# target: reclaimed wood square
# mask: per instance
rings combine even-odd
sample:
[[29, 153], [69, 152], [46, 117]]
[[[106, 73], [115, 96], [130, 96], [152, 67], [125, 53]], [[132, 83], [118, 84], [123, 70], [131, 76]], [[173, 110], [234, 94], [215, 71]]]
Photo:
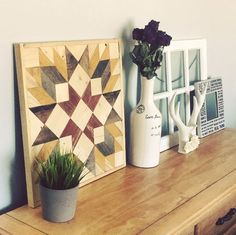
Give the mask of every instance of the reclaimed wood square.
[[56, 148], [71, 150], [83, 161], [87, 161], [86, 167], [89, 173], [83, 180], [81, 186], [126, 166], [125, 149], [124, 111], [123, 88], [120, 45], [119, 40], [113, 39], [111, 40], [98, 40], [38, 43], [25, 43], [15, 44], [15, 56], [17, 67], [17, 75], [20, 101], [26, 177], [27, 185], [28, 204], [32, 207], [39, 205], [38, 187], [35, 173], [31, 168], [36, 156], [46, 160], [49, 154]]

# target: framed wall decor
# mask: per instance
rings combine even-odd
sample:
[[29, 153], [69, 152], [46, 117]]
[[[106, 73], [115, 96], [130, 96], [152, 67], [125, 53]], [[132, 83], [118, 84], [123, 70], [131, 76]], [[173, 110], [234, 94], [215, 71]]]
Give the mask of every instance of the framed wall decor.
[[123, 87], [121, 62], [120, 41], [116, 39], [109, 40], [98, 40], [38, 43], [21, 43], [15, 45], [15, 56], [17, 67], [17, 74], [20, 102], [25, 164], [28, 202], [29, 206], [34, 207], [39, 204], [38, 188], [36, 182], [37, 174], [32, 170], [35, 157], [45, 158], [56, 148], [71, 150], [83, 161], [87, 161], [86, 168], [89, 173], [84, 179], [82, 185], [95, 180], [119, 169], [126, 166], [125, 147]]
[[198, 136], [200, 137], [204, 137], [208, 135], [218, 131], [224, 128], [225, 128], [224, 111], [223, 89], [222, 84], [222, 79], [220, 78], [213, 78], [205, 81], [197, 82], [194, 84], [195, 88], [199, 87], [199, 89], [203, 89], [204, 86], [207, 86], [207, 91], [205, 101], [201, 109], [201, 111], [198, 118]]

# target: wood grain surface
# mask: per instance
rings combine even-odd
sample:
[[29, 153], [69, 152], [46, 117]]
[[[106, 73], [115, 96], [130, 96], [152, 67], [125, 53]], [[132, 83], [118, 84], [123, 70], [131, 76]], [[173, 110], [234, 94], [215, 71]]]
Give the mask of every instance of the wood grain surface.
[[0, 217], [0, 234], [3, 235], [12, 235], [10, 234], [18, 235], [22, 234], [27, 235], [42, 235], [47, 233], [45, 233], [40, 231], [14, 218], [8, 215], [3, 215], [1, 216]]
[[[78, 197], [77, 211], [74, 219], [69, 222], [60, 224], [54, 224], [46, 221], [41, 218], [41, 208], [32, 209], [26, 206], [17, 209], [7, 214], [45, 233], [58, 235], [63, 234], [132, 234], [188, 234], [194, 227], [214, 205], [226, 198], [230, 195], [235, 193], [236, 171], [236, 130], [227, 129], [201, 139], [200, 147], [197, 150], [186, 155], [182, 155], [178, 153], [176, 148], [171, 149], [161, 154], [161, 164], [157, 167], [149, 169], [145, 169], [128, 166], [110, 175], [92, 183], [80, 189]], [[188, 233], [180, 233], [187, 230]]]

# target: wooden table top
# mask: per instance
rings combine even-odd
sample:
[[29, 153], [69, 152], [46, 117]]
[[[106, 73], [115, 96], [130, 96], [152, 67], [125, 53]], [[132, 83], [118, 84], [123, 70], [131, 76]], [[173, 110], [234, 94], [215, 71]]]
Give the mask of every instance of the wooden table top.
[[[68, 234], [72, 235], [85, 234], [152, 234], [154, 228], [164, 232], [167, 225], [168, 219], [174, 216], [176, 211], [181, 210], [182, 205], [188, 205], [189, 201], [195, 200], [198, 207], [204, 204], [195, 198], [204, 197], [204, 192], [207, 188], [212, 191], [211, 197], [224, 192], [225, 187], [217, 187], [217, 183], [225, 180], [224, 185], [228, 188], [236, 179], [236, 130], [232, 129], [226, 129], [210, 136], [201, 139], [201, 143], [198, 149], [186, 155], [179, 154], [176, 147], [162, 153], [160, 166], [154, 168], [146, 169], [129, 166], [81, 188], [79, 191], [76, 216], [73, 220], [65, 223], [51, 223], [42, 219], [41, 214], [41, 208], [32, 209], [27, 206], [20, 207], [0, 217], [0, 231], [13, 231], [14, 223], [18, 223], [18, 226], [22, 229], [32, 229], [33, 232], [28, 234]], [[212, 200], [209, 195], [208, 200]]]

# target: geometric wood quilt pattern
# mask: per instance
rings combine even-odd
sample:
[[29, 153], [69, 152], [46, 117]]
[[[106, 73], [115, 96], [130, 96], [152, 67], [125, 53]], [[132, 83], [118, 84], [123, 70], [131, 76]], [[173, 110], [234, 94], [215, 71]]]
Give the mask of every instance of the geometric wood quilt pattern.
[[121, 168], [126, 165], [125, 151], [124, 110], [121, 59], [119, 40], [113, 40], [80, 41], [45, 43], [27, 43], [15, 45], [18, 83], [20, 100], [26, 176], [28, 201], [29, 206], [34, 207], [39, 204], [38, 188], [36, 182], [36, 176], [33, 170], [33, 163], [36, 156], [45, 159], [56, 148], [73, 151], [82, 161], [87, 161], [86, 168], [89, 173], [83, 180], [83, 184], [90, 182]]

